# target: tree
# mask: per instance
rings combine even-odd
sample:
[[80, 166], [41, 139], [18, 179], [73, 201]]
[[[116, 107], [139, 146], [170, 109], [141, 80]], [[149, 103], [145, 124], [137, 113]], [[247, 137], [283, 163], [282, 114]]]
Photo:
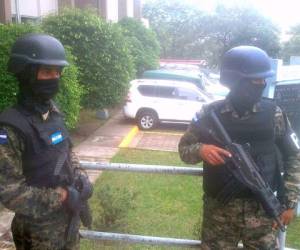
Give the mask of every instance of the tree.
[[270, 20], [263, 16], [254, 9], [252, 8], [247, 8], [235, 7], [227, 8], [223, 6], [218, 6], [215, 13], [210, 16], [209, 26], [210, 30], [207, 30], [207, 38], [204, 44], [209, 44], [211, 54], [210, 58], [210, 63], [214, 65], [218, 62], [221, 55], [230, 48], [241, 45], [251, 45], [256, 46], [264, 50], [272, 57], [276, 57], [278, 54], [280, 49], [279, 38], [279, 30]]
[[289, 35], [291, 36], [289, 40], [283, 44], [283, 48], [281, 54], [285, 62], [289, 62], [290, 57], [293, 56], [300, 56], [300, 24], [297, 25], [291, 28], [290, 32], [289, 30]]
[[87, 108], [101, 108], [114, 105], [121, 102], [126, 94], [129, 86], [129, 82], [134, 76], [134, 70], [132, 58], [129, 49], [128, 44], [119, 25], [108, 23], [103, 20], [95, 13], [90, 10], [71, 9], [69, 10], [66, 9], [57, 15], [47, 16], [42, 23], [42, 28], [48, 33], [53, 35], [59, 39], [63, 44], [71, 47], [72, 53], [76, 56], [79, 69], [79, 82], [84, 85], [85, 92], [83, 100], [83, 106]]
[[134, 60], [136, 70], [139, 77], [145, 70], [153, 69], [158, 66], [159, 56], [160, 50], [158, 41], [155, 34], [152, 30], [147, 28], [143, 25], [141, 21], [131, 18], [123, 18], [119, 23], [123, 29], [123, 33], [125, 37], [129, 43], [130, 50]]
[[275, 25], [268, 19], [252, 8], [230, 7], [218, 6], [213, 14], [205, 13], [179, 1], [173, 0], [161, 1], [155, 0], [145, 5], [144, 12], [145, 17], [149, 19], [151, 25], [157, 34], [162, 48], [162, 57], [177, 58], [200, 59], [206, 59], [212, 65], [217, 65], [222, 54], [227, 50], [235, 46], [242, 45], [253, 45], [261, 48], [267, 51], [270, 56], [276, 56], [280, 50], [279, 41], [279, 31]]
[[198, 26], [202, 24], [198, 20], [199, 16], [202, 16], [202, 12], [178, 0], [170, 0], [162, 1], [156, 0], [145, 4], [143, 10], [144, 16], [149, 20], [151, 27], [155, 31], [161, 46], [161, 57], [166, 58], [184, 58], [191, 44], [193, 44], [200, 35], [195, 33], [201, 31]]

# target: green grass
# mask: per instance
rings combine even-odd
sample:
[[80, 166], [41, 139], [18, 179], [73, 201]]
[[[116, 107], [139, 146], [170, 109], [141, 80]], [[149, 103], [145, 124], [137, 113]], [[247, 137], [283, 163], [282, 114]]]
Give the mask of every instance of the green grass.
[[[127, 219], [128, 223], [121, 231], [115, 230], [115, 232], [155, 236], [197, 239], [194, 233], [194, 226], [199, 221], [200, 215], [200, 207], [202, 206], [201, 193], [201, 182], [200, 177], [154, 174], [127, 173], [109, 172], [104, 172], [95, 185], [95, 193], [98, 185], [104, 185], [108, 184], [117, 187], [125, 187], [132, 192], [136, 193], [135, 204], [135, 208], [129, 211]], [[174, 165], [179, 166], [183, 164], [179, 158], [177, 153], [151, 151], [122, 149], [112, 160], [112, 162], [134, 163], [138, 163], [160, 165]], [[124, 244], [122, 247], [105, 245], [105, 247], [94, 242], [83, 241], [80, 249], [125, 249]], [[170, 247], [151, 247], [143, 245], [138, 245], [127, 245], [128, 249], [170, 249]], [[92, 207], [94, 202], [91, 202]]]
[[297, 249], [300, 249], [300, 217], [297, 217], [289, 226], [287, 232], [286, 246], [289, 247]]
[[[128, 222], [121, 228], [117, 228], [114, 232], [154, 236], [193, 239], [199, 239], [195, 231], [195, 226], [197, 222], [201, 221], [202, 205], [202, 194], [201, 177], [154, 174], [148, 174], [111, 172], [105, 171], [95, 184], [95, 194], [98, 188], [104, 185], [109, 185], [120, 188], [125, 187], [131, 192], [136, 194], [134, 202], [135, 206], [129, 212], [125, 221]], [[184, 166], [177, 153], [144, 150], [126, 149], [121, 149], [112, 160], [112, 162], [133, 163], [160, 165], [167, 165]], [[152, 246], [133, 244], [132, 245], [109, 243], [101, 243], [94, 241], [83, 240], [80, 248], [84, 250], [109, 249], [173, 249], [169, 247]], [[290, 247], [300, 249], [300, 241], [299, 237], [300, 225], [300, 217], [289, 226], [287, 237], [287, 246]], [[94, 195], [91, 200], [91, 204], [94, 212], [97, 201]]]
[[149, 150], [127, 149], [126, 149], [122, 149], [112, 158], [111, 162], [135, 163], [143, 164], [141, 163], [152, 165], [169, 165], [182, 166], [186, 166], [186, 164], [181, 161], [179, 157], [178, 153], [174, 152], [155, 151]]

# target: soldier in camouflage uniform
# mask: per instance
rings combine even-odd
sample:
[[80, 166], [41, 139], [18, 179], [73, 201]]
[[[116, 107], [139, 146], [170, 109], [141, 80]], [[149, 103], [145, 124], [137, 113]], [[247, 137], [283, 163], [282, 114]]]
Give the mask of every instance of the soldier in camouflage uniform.
[[221, 82], [230, 88], [230, 92], [226, 99], [209, 104], [196, 114], [187, 131], [180, 140], [179, 147], [179, 153], [182, 160], [187, 163], [194, 164], [203, 161], [204, 174], [203, 178], [204, 200], [202, 232], [202, 242], [201, 249], [237, 249], [238, 242], [242, 241], [245, 249], [267, 249], [271, 250], [278, 249], [278, 245], [276, 241], [277, 225], [266, 213], [251, 191], [244, 187], [224, 205], [220, 201], [219, 196], [230, 178], [230, 174], [226, 170], [225, 165], [231, 162], [224, 159], [231, 157], [231, 153], [222, 148], [222, 142], [216, 138], [213, 125], [208, 114], [210, 109], [214, 109], [225, 129], [234, 141], [243, 145], [250, 145], [249, 152], [258, 166], [263, 177], [269, 184], [273, 191], [282, 194], [278, 197], [287, 208], [281, 215], [281, 220], [284, 225], [288, 225], [293, 218], [300, 191], [300, 164], [299, 145], [296, 135], [292, 130], [285, 114], [272, 101], [261, 97], [265, 84], [265, 78], [273, 75], [270, 64], [270, 60], [265, 52], [258, 48], [250, 46], [239, 46], [226, 52], [221, 63]]
[[[76, 225], [75, 233], [67, 239], [66, 234], [72, 215], [80, 202], [80, 193], [72, 185], [73, 177], [81, 172], [79, 168], [79, 161], [71, 151], [71, 145], [69, 136], [64, 124], [61, 114], [52, 100], [59, 88], [59, 81], [63, 67], [68, 65], [65, 56], [65, 52], [61, 43], [53, 37], [41, 34], [29, 34], [18, 39], [12, 48], [10, 60], [7, 69], [14, 74], [18, 80], [19, 86], [18, 102], [15, 106], [4, 111], [0, 116], [0, 201], [9, 209], [16, 213], [12, 223], [12, 233], [17, 250], [33, 249], [38, 250], [56, 250], [79, 249], [79, 225]], [[91, 185], [87, 178], [83, 185], [91, 190]]]

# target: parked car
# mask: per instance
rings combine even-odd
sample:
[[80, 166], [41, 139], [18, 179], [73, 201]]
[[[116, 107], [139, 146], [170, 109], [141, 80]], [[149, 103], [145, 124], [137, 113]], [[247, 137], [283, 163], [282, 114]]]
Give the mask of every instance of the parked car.
[[160, 69], [161, 70], [166, 70], [175, 71], [179, 70], [195, 74], [199, 74], [200, 73], [200, 69], [198, 65], [185, 64], [179, 63], [164, 63], [166, 64], [161, 64]]
[[172, 80], [188, 82], [192, 83], [197, 86], [200, 90], [204, 91], [209, 96], [217, 100], [222, 99], [224, 99], [227, 94], [228, 94], [229, 90], [224, 86], [211, 80], [202, 73], [200, 71], [197, 73], [189, 72], [182, 70], [165, 70], [159, 69], [161, 70], [148, 70], [143, 73], [142, 77], [148, 79], [159, 79]]
[[190, 123], [196, 112], [201, 109], [202, 105], [214, 100], [208, 96], [197, 88], [194, 84], [187, 82], [168, 80], [144, 79], [138, 79], [132, 81], [123, 110], [126, 117], [136, 119], [139, 128], [143, 130], [149, 130], [155, 128], [160, 122], [165, 123]]
[[159, 79], [172, 80], [190, 82], [197, 86], [200, 90], [205, 90], [202, 81], [201, 77], [200, 72], [196, 74], [195, 73], [191, 73], [185, 72], [181, 70], [169, 70], [162, 69], [158, 70], [148, 70], [143, 72], [142, 78], [147, 79]]
[[227, 95], [229, 93], [229, 89], [220, 83], [218, 79], [211, 78], [207, 76], [203, 75], [202, 78], [203, 84], [205, 88], [205, 91], [214, 97], [214, 99], [219, 100], [224, 99]]

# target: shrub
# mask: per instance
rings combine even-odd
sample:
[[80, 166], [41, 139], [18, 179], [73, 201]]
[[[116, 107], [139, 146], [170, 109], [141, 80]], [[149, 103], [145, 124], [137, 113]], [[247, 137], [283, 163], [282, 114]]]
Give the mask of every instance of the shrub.
[[[39, 26], [35, 26], [28, 24], [11, 24], [7, 25], [0, 25], [0, 97], [0, 111], [16, 103], [16, 99], [18, 91], [18, 83], [15, 77], [11, 74], [7, 72], [7, 64], [9, 57], [11, 48], [16, 39], [27, 33], [41, 32]], [[74, 63], [74, 59], [69, 50], [67, 52], [67, 56], [71, 66], [64, 68], [64, 74], [61, 81], [61, 93], [59, 93], [57, 97], [58, 105], [65, 114], [66, 125], [70, 128], [74, 128], [80, 109], [79, 103], [82, 90], [78, 85], [77, 76], [77, 69]]]
[[55, 99], [58, 104], [60, 109], [65, 115], [65, 120], [67, 128], [75, 128], [79, 117], [81, 98], [84, 92], [83, 87], [79, 84], [78, 79], [78, 69], [74, 62], [76, 62], [75, 58], [71, 53], [69, 48], [65, 47], [66, 51], [67, 59], [69, 66], [64, 69], [60, 83], [60, 89], [58, 94]]
[[43, 29], [61, 40], [64, 45], [68, 45], [72, 48], [72, 52], [78, 59], [77, 64], [79, 67], [79, 73], [80, 83], [84, 85], [86, 90], [83, 101], [83, 105], [87, 108], [101, 108], [113, 105], [119, 103], [127, 92], [129, 80], [134, 76], [134, 71], [132, 59], [126, 42], [120, 28], [116, 24], [107, 23], [90, 10], [66, 9], [56, 16], [50, 16], [44, 19], [42, 25]]
[[1, 95], [0, 102], [0, 112], [7, 107], [12, 105], [16, 102], [16, 98], [18, 91], [18, 86], [17, 81], [14, 76], [7, 72], [7, 64], [9, 57], [11, 48], [16, 39], [24, 34], [28, 33], [37, 32], [38, 28], [34, 26], [30, 25], [26, 25], [22, 24], [23, 25], [8, 24], [10, 25], [0, 25], [0, 97]]
[[124, 188], [123, 189], [112, 187], [106, 184], [107, 185], [100, 186], [99, 190], [94, 190], [94, 196], [92, 205], [93, 217], [93, 228], [100, 231], [104, 230], [105, 231], [113, 230], [117, 228], [119, 229], [126, 224], [126, 218], [128, 213], [130, 209], [134, 208], [134, 204], [135, 194]]
[[137, 75], [140, 77], [145, 70], [153, 69], [157, 68], [159, 59], [160, 50], [158, 41], [155, 34], [152, 30], [148, 29], [143, 25], [141, 21], [131, 18], [123, 18], [119, 23], [123, 29], [123, 33], [128, 40], [129, 41], [131, 53], [134, 59], [135, 67], [137, 70]]

